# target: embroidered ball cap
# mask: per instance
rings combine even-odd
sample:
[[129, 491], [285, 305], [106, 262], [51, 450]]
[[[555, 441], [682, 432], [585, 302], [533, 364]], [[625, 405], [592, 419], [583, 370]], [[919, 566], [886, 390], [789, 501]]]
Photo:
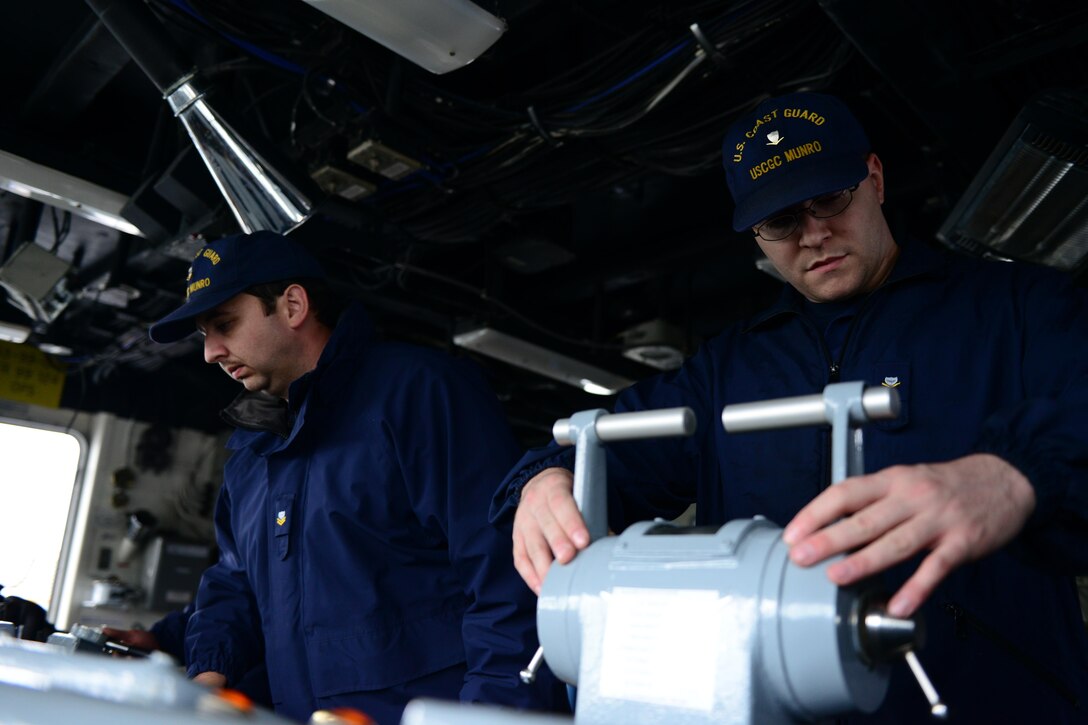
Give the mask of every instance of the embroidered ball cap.
[[172, 342], [183, 338], [195, 331], [195, 318], [225, 302], [255, 285], [288, 279], [309, 278], [325, 279], [326, 275], [319, 262], [301, 245], [273, 232], [260, 231], [255, 233], [229, 236], [208, 244], [199, 251], [192, 262], [187, 280], [186, 300], [183, 305], [151, 326], [149, 334], [153, 341], [161, 343]]
[[777, 213], [807, 200], [853, 186], [866, 177], [868, 172], [865, 156], [870, 150], [869, 140], [857, 119], [839, 99], [823, 94], [800, 92], [764, 100], [756, 109], [737, 120], [726, 133], [723, 142], [723, 162], [728, 186], [736, 206], [732, 225], [737, 232], [751, 228]]

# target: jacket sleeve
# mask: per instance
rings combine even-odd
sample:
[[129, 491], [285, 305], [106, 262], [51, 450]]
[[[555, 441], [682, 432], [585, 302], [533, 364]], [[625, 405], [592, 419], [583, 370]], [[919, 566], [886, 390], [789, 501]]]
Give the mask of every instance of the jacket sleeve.
[[154, 635], [158, 643], [159, 650], [165, 652], [181, 662], [185, 662], [185, 636], [188, 621], [193, 611], [194, 605], [190, 603], [180, 610], [176, 610], [169, 613], [150, 627], [150, 633]]
[[[493, 527], [488, 520], [488, 503], [496, 483], [516, 458], [519, 450], [496, 398], [477, 370], [467, 364], [444, 368], [428, 375], [425, 384], [416, 387], [422, 394], [412, 421], [401, 429], [402, 468], [416, 512], [425, 525], [442, 527], [447, 542], [450, 562], [469, 602], [461, 624], [468, 671], [460, 695], [462, 701], [495, 703], [521, 708], [557, 710], [565, 708], [565, 689], [548, 672], [530, 687], [519, 682], [519, 672], [527, 665], [537, 646], [535, 623], [536, 598], [513, 568], [510, 527]], [[418, 441], [433, 441], [433, 446], [420, 445]]]
[[[625, 390], [617, 397], [614, 412], [619, 413], [678, 407], [691, 407], [695, 413], [698, 428], [693, 436], [610, 443], [606, 445], [609, 521], [611, 528], [618, 531], [632, 523], [657, 517], [674, 518], [695, 502], [699, 469], [714, 452], [713, 433], [719, 412], [713, 411], [712, 363], [709, 351], [704, 348], [677, 371], [651, 377]], [[510, 523], [520, 499], [521, 488], [536, 474], [549, 467], [561, 467], [574, 470], [574, 447], [560, 447], [553, 441], [547, 446], [528, 451], [507, 475], [492, 498], [490, 511], [491, 521], [498, 523]]]
[[553, 440], [549, 445], [528, 450], [505, 476], [492, 498], [490, 505], [489, 518], [495, 525], [508, 525], [512, 523], [514, 514], [520, 501], [521, 490], [535, 475], [548, 468], [558, 467], [574, 470], [574, 448], [560, 446]]
[[977, 450], [998, 455], [1020, 470], [1034, 486], [1037, 505], [1019, 542], [1031, 559], [1061, 573], [1084, 573], [1088, 568], [1088, 387], [1088, 291], [1071, 286], [1068, 279], [1052, 273], [1030, 275], [1019, 309], [1020, 317], [1013, 322], [1021, 327], [1023, 398], [1015, 405], [998, 411], [985, 421]]
[[186, 632], [187, 672], [192, 677], [203, 672], [217, 672], [226, 676], [228, 685], [235, 685], [251, 667], [262, 659], [262, 642], [255, 600], [251, 591], [248, 578], [238, 555], [231, 529], [229, 488], [225, 484], [221, 489], [215, 515], [216, 536], [220, 554], [219, 561], [203, 574], [197, 595], [195, 610], [190, 618]]

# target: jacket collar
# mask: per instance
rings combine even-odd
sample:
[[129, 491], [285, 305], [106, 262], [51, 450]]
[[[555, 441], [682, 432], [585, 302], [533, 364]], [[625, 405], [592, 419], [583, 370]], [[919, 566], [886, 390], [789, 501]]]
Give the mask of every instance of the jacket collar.
[[[898, 244], [900, 251], [894, 267], [888, 278], [874, 294], [916, 278], [946, 274], [947, 259], [943, 254], [918, 241], [909, 239], [906, 243]], [[771, 322], [780, 316], [802, 314], [806, 300], [791, 285], [785, 284], [778, 300], [771, 306], [744, 325], [742, 332], [753, 331]]]
[[373, 326], [361, 303], [353, 302], [343, 312], [322, 352], [314, 369], [306, 373], [291, 383], [288, 394], [292, 409], [297, 409], [308, 396], [309, 391], [333, 361], [343, 355], [351, 356], [365, 348], [371, 341], [374, 335]]
[[225, 408], [220, 413], [220, 418], [234, 427], [252, 431], [271, 432], [281, 437], [287, 437], [291, 430], [290, 417], [287, 401], [279, 397], [261, 391], [253, 393], [244, 390]]
[[323, 373], [337, 357], [358, 352], [371, 342], [374, 335], [373, 326], [361, 303], [353, 302], [345, 309], [324, 348], [315, 368], [291, 383], [288, 394], [290, 402], [263, 392], [253, 393], [245, 391], [220, 413], [221, 418], [238, 429], [227, 446], [233, 449], [249, 445], [255, 436], [265, 433], [273, 433], [286, 444], [292, 440], [303, 424], [310, 390], [319, 383]]

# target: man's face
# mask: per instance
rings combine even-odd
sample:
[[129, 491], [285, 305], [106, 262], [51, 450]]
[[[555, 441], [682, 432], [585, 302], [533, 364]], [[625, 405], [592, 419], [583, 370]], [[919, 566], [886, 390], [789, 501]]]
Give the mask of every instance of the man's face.
[[217, 364], [231, 377], [241, 383], [249, 391], [264, 391], [286, 399], [290, 383], [297, 377], [292, 363], [296, 357], [291, 347], [290, 329], [284, 321], [280, 309], [283, 305], [283, 298], [278, 298], [276, 311], [267, 315], [263, 303], [257, 297], [243, 292], [196, 319], [197, 328], [204, 336], [205, 362]]
[[823, 302], [846, 299], [872, 291], [886, 279], [899, 252], [881, 211], [884, 193], [882, 166], [878, 158], [872, 154], [868, 158], [869, 174], [853, 193], [853, 200], [843, 213], [827, 218], [816, 218], [805, 212], [799, 212], [799, 226], [789, 237], [776, 241], [767, 241], [756, 235], [756, 242], [787, 282], [810, 301]]

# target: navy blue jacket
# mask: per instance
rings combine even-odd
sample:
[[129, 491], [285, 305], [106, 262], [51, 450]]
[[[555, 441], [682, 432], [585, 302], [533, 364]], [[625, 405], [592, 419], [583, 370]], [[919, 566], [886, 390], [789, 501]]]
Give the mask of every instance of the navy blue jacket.
[[406, 700], [421, 695], [539, 708], [553, 705], [554, 680], [545, 677], [535, 688], [519, 684], [518, 675], [536, 648], [534, 597], [513, 571], [509, 530], [490, 526], [486, 514], [494, 486], [520, 453], [495, 397], [474, 367], [435, 351], [374, 340], [363, 310], [357, 304], [344, 312], [315, 369], [292, 383], [287, 403], [261, 396], [283, 407], [282, 430], [266, 419], [262, 430], [236, 430], [215, 517], [221, 559], [203, 578], [187, 634], [189, 674], [216, 670], [232, 683], [264, 654], [276, 712], [304, 720], [316, 709], [354, 706], [382, 722], [397, 722]]
[[[715, 525], [760, 514], [783, 526], [829, 483], [829, 429], [811, 428], [727, 435], [719, 415], [726, 404], [818, 393], [830, 382], [858, 380], [877, 386], [888, 378], [898, 380], [903, 411], [897, 420], [876, 422], [865, 429], [865, 463], [867, 472], [898, 464], [947, 461], [975, 452], [993, 452], [1024, 472], [1035, 488], [1037, 507], [1024, 532], [1009, 546], [982, 561], [959, 568], [938, 589], [922, 610], [930, 632], [920, 658], [959, 722], [1088, 721], [1088, 645], [1071, 574], [1088, 572], [1088, 300], [1063, 277], [1046, 269], [952, 257], [912, 242], [904, 246], [889, 281], [857, 305], [856, 314], [831, 323], [828, 336], [805, 314], [806, 302], [788, 286], [777, 304], [753, 320], [737, 325], [705, 344], [680, 370], [641, 382], [618, 396], [616, 412], [686, 405], [695, 409], [700, 430], [692, 438], [609, 445], [608, 453], [610, 525], [614, 530], [655, 516], [674, 517], [696, 500], [698, 523]], [[527, 453], [497, 492], [491, 513], [496, 521], [509, 518], [521, 486], [535, 473], [551, 465], [571, 467], [572, 451], [552, 446]], [[894, 668], [889, 695], [873, 722], [922, 722], [928, 717], [926, 703], [904, 666]], [[917, 568], [917, 558], [888, 574], [889, 595]], [[825, 339], [838, 339], [840, 349], [833, 355]]]

